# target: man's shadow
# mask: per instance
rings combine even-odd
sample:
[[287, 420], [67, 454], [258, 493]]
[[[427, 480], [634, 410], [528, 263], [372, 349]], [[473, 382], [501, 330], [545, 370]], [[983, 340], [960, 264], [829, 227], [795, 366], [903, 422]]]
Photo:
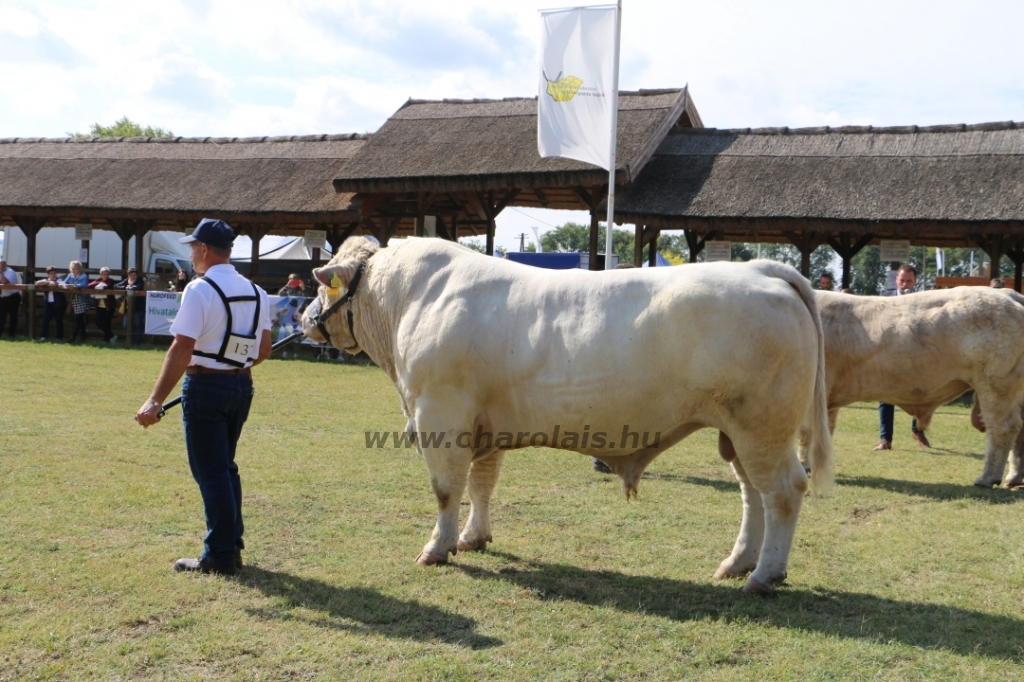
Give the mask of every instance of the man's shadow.
[[[424, 642], [440, 642], [459, 645], [474, 649], [483, 649], [502, 645], [502, 641], [476, 633], [477, 623], [473, 619], [451, 613], [434, 606], [394, 598], [368, 588], [336, 586], [316, 579], [302, 578], [285, 573], [271, 571], [248, 565], [235, 579], [237, 583], [254, 588], [273, 599], [273, 603], [264, 608], [250, 610], [250, 615], [273, 620], [303, 619], [319, 626], [358, 633], [383, 635], [390, 638], [409, 639]], [[293, 615], [291, 611], [298, 606], [318, 614], [311, 619]]]
[[589, 570], [570, 565], [523, 561], [514, 555], [492, 552], [510, 563], [504, 568], [492, 570], [466, 564], [454, 566], [475, 579], [499, 581], [531, 590], [541, 600], [567, 601], [688, 622], [708, 619], [733, 624], [753, 622], [770, 627], [810, 631], [843, 638], [872, 641], [898, 641], [909, 646], [952, 651], [959, 655], [978, 655], [1019, 662], [1024, 660], [1024, 621], [946, 605], [894, 600], [867, 594], [829, 590], [798, 590], [782, 588], [767, 599], [741, 593], [736, 582], [699, 583], [656, 577], [627, 575], [619, 572]]

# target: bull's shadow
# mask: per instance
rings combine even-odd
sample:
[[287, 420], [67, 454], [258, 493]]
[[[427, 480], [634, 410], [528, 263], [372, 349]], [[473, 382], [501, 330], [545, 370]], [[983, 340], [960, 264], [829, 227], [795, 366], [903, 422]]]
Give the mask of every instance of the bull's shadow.
[[993, 505], [1014, 504], [1024, 501], [1024, 490], [1020, 489], [1009, 490], [1001, 488], [991, 489], [980, 488], [970, 484], [940, 483], [933, 483], [865, 476], [840, 476], [836, 478], [837, 485], [877, 489], [907, 495], [929, 498], [942, 501], [964, 499], [979, 500]]
[[523, 561], [512, 555], [492, 551], [510, 563], [497, 571], [458, 563], [457, 568], [475, 579], [500, 581], [531, 590], [542, 600], [562, 600], [683, 621], [716, 620], [727, 623], [755, 622], [772, 627], [812, 631], [843, 638], [874, 641], [898, 641], [909, 646], [946, 650], [961, 655], [979, 655], [1018, 662], [1024, 661], [1024, 621], [950, 606], [887, 599], [868, 594], [827, 590], [799, 590], [783, 588], [767, 598], [741, 594], [738, 582], [696, 583], [686, 581], [584, 569], [569, 565]]
[[306, 608], [321, 615], [306, 621], [318, 626], [360, 633], [425, 642], [440, 642], [459, 645], [474, 649], [483, 649], [501, 645], [502, 641], [476, 633], [476, 623], [473, 619], [450, 613], [434, 606], [393, 598], [372, 589], [339, 587], [315, 579], [303, 578], [286, 573], [269, 571], [248, 565], [235, 579], [240, 584], [255, 588], [283, 605], [250, 610], [250, 614], [257, 617], [278, 620], [298, 618], [290, 613], [292, 608], [299, 607]]

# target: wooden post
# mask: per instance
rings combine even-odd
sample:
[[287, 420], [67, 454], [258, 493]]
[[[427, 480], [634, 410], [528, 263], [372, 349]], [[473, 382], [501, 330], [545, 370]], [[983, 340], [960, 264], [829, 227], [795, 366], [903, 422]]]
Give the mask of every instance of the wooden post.
[[652, 229], [651, 236], [649, 240], [648, 266], [654, 268], [657, 264], [657, 256], [658, 252], [657, 250], [660, 234], [660, 230], [656, 230]]
[[1013, 242], [1013, 246], [1006, 249], [1006, 254], [1014, 264], [1014, 290], [1021, 294], [1022, 288], [1022, 270], [1024, 270], [1024, 239], [1018, 237]]
[[644, 225], [636, 224], [635, 229], [634, 246], [633, 263], [635, 267], [641, 267], [643, 255], [643, 242], [645, 229]]
[[853, 257], [865, 247], [874, 239], [874, 235], [869, 233], [863, 235], [853, 244], [851, 233], [845, 232], [839, 234], [837, 238], [829, 236], [826, 241], [841, 258], [843, 266], [841, 288], [849, 288], [851, 284], [851, 262]]
[[784, 236], [794, 245], [797, 247], [801, 254], [801, 272], [805, 277], [810, 278], [810, 257], [813, 251], [827, 240], [815, 231], [807, 231], [798, 233], [788, 232], [783, 232]]
[[496, 222], [494, 216], [489, 216], [487, 220], [486, 235], [486, 242], [485, 251], [487, 255], [493, 256], [494, 254]]
[[591, 209], [590, 213], [591, 219], [590, 225], [589, 246], [589, 270], [594, 271], [599, 270], [598, 263], [599, 221], [596, 209]]
[[453, 242], [458, 243], [459, 237], [458, 214], [454, 214], [451, 219], [451, 225], [450, 230], [451, 238]]
[[[47, 222], [48, 218], [43, 218], [23, 216], [11, 216], [27, 238], [26, 263], [23, 280], [24, 284], [34, 284], [36, 277], [37, 236], [40, 229]], [[35, 291], [26, 291], [26, 304], [25, 311], [28, 318], [27, 323], [22, 329], [27, 329], [29, 338], [35, 338]]]
[[139, 221], [134, 230], [135, 244], [135, 266], [137, 269], [140, 277], [144, 277], [147, 272], [148, 263], [144, 262], [145, 252], [144, 246], [146, 236], [151, 229], [152, 221]]

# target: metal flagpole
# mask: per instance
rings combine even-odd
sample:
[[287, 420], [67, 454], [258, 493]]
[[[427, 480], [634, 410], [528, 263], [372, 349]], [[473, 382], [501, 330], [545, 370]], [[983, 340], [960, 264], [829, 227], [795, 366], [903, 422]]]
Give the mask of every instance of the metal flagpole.
[[612, 269], [615, 187], [617, 134], [619, 69], [622, 1], [618, 0], [617, 4], [614, 49], [613, 85], [612, 100], [611, 139], [609, 181], [607, 204], [607, 212], [605, 262], [605, 270]]

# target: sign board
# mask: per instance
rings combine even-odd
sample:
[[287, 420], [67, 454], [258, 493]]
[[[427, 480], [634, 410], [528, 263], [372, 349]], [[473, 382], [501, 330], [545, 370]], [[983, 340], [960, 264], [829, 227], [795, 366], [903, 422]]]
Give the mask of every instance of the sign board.
[[326, 231], [320, 230], [313, 230], [307, 229], [304, 233], [304, 246], [311, 249], [315, 248], [324, 249], [326, 248]]
[[93, 227], [91, 223], [81, 223], [75, 225], [75, 239], [80, 241], [93, 239]]
[[174, 320], [180, 307], [182, 292], [146, 291], [145, 321], [145, 334], [170, 336], [170, 327]]
[[880, 261], [884, 263], [887, 262], [905, 262], [909, 260], [910, 254], [910, 244], [909, 240], [882, 240], [880, 246]]
[[436, 216], [429, 216], [424, 216], [423, 224], [424, 226], [424, 236], [429, 237], [437, 237], [436, 220]]
[[[145, 334], [170, 336], [170, 328], [180, 308], [182, 292], [146, 291]], [[271, 338], [273, 343], [301, 329], [302, 312], [311, 299], [295, 297], [268, 296], [270, 306]]]
[[89, 261], [89, 248], [80, 248], [79, 258], [78, 259], [83, 265], [87, 265]]
[[731, 241], [707, 241], [705, 244], [705, 262], [724, 261], [731, 261]]

